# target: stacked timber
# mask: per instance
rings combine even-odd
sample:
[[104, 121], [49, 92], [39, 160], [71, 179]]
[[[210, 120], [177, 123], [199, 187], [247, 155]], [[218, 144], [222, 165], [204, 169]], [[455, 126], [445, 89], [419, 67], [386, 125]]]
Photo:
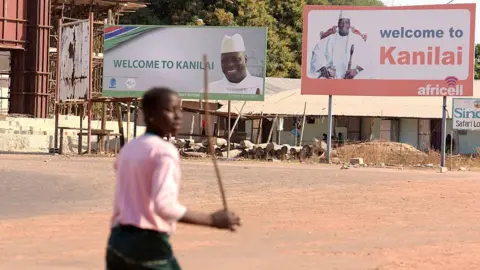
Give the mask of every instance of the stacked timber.
[[[305, 160], [309, 158], [322, 156], [326, 151], [326, 143], [320, 140], [314, 139], [313, 143], [300, 146], [293, 146], [286, 144], [280, 145], [273, 143], [255, 144], [247, 140], [240, 141], [239, 143], [231, 143], [230, 145], [229, 158], [238, 158], [258, 160], [279, 160], [283, 161], [288, 160]], [[208, 155], [214, 154], [218, 157], [227, 157], [227, 140], [222, 138], [212, 138], [214, 153], [210, 153], [209, 143], [208, 139], [201, 142], [194, 142], [193, 140], [181, 139], [173, 140], [172, 142], [179, 150], [182, 156], [189, 157], [205, 157]]]

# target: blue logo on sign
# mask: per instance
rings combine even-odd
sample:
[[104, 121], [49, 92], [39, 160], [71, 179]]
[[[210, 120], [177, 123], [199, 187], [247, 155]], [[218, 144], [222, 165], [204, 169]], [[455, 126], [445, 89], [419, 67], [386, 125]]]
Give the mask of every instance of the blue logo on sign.
[[110, 84], [109, 88], [116, 88], [116, 85], [117, 83], [115, 78], [113, 78], [110, 80]]

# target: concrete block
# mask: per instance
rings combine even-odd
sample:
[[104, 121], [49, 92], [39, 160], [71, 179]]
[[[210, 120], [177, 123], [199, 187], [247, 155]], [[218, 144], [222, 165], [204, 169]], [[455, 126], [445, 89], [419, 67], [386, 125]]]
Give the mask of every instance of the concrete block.
[[354, 158], [350, 159], [350, 164], [353, 165], [359, 165], [363, 166], [364, 164], [363, 158]]
[[446, 167], [440, 167], [440, 173], [444, 173], [448, 172], [448, 168]]
[[334, 157], [330, 159], [330, 163], [335, 164], [341, 164], [341, 160], [338, 158]]

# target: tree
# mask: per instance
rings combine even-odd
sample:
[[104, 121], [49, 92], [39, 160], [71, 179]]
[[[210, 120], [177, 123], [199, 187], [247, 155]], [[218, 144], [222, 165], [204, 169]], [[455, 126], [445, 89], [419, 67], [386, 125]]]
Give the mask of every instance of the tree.
[[370, 5], [380, 6], [384, 4], [379, 0], [237, 0], [231, 1], [225, 0], [221, 1], [213, 0], [150, 0], [150, 6], [135, 13], [126, 14], [120, 21], [124, 24], [153, 24], [176, 25], [193, 25], [197, 19], [201, 18], [207, 25], [222, 26], [268, 26], [267, 63], [267, 76], [280, 77], [299, 78], [301, 74], [303, 11], [304, 5], [352, 5], [363, 6]]
[[476, 44], [475, 49], [475, 62], [474, 75], [474, 79], [479, 80], [480, 80], [480, 44]]

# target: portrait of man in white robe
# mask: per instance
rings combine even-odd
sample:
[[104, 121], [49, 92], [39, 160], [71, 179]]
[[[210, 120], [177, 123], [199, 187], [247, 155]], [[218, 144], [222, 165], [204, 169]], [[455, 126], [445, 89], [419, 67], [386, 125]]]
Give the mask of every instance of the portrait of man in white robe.
[[366, 78], [365, 71], [369, 69], [370, 58], [369, 51], [367, 47], [367, 35], [361, 32], [357, 29], [351, 26], [351, 21], [348, 15], [345, 11], [341, 11], [339, 17], [337, 24], [324, 32], [320, 32], [320, 39], [312, 51], [309, 69], [308, 76], [312, 78], [335, 79], [345, 79]]
[[263, 92], [264, 78], [260, 77], [252, 76], [247, 69], [247, 64], [248, 60], [245, 46], [243, 38], [239, 33], [232, 36], [224, 35], [221, 46], [221, 67], [224, 77], [220, 80], [209, 83], [209, 92], [212, 93], [239, 94], [261, 95]]

